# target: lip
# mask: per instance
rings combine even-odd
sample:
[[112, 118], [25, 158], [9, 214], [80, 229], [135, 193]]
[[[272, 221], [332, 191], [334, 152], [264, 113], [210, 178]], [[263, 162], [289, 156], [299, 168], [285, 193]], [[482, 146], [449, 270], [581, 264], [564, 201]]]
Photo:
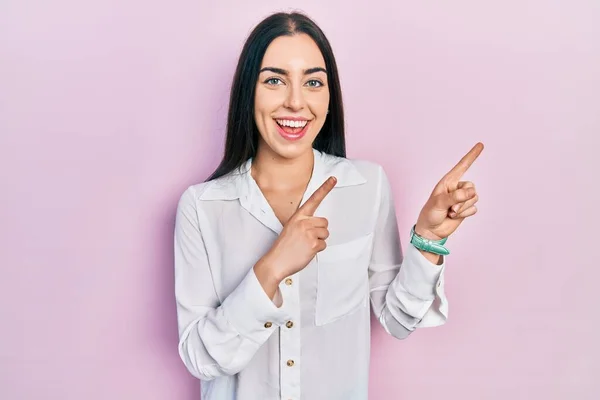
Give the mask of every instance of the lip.
[[286, 116], [282, 117], [276, 117], [273, 119], [278, 120], [283, 120], [300, 121], [309, 121], [309, 119], [304, 117], [299, 117]]
[[283, 119], [299, 121], [308, 121], [302, 130], [294, 134], [286, 133], [279, 124], [274, 120], [278, 133], [285, 139], [289, 141], [296, 141], [302, 139], [306, 133], [310, 124], [313, 121], [303, 118], [298, 118], [294, 119], [288, 117], [284, 118], [276, 118], [279, 119]]

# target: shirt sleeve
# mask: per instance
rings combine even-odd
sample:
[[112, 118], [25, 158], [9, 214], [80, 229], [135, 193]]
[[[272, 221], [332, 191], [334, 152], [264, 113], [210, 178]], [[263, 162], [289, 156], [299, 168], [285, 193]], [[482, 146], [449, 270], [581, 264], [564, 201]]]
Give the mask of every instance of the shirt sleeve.
[[387, 332], [397, 338], [405, 338], [417, 328], [443, 325], [447, 319], [448, 304], [444, 291], [445, 256], [441, 265], [432, 264], [412, 243], [406, 247], [406, 252], [403, 251], [400, 240], [393, 197], [388, 179], [382, 167], [379, 176], [380, 201], [375, 229], [373, 250], [369, 273], [371, 305], [379, 321]]
[[182, 361], [193, 376], [203, 380], [211, 380], [219, 376], [236, 374], [245, 367], [260, 347], [280, 325], [290, 318], [285, 311], [285, 305], [277, 307], [264, 291], [252, 268], [248, 272], [235, 289], [220, 302], [213, 283], [212, 275], [221, 271], [212, 271], [204, 244], [198, 218], [194, 189], [192, 185], [182, 194], [177, 207], [174, 234], [174, 262], [176, 307], [179, 337], [178, 351]]

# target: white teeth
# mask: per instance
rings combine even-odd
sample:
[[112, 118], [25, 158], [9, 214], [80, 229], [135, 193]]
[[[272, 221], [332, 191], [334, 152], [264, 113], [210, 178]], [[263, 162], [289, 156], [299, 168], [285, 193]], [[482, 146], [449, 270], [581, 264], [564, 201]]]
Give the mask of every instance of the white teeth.
[[305, 120], [303, 121], [281, 120], [276, 120], [276, 121], [279, 125], [284, 126], [298, 128], [306, 126], [306, 124], [309, 122]]

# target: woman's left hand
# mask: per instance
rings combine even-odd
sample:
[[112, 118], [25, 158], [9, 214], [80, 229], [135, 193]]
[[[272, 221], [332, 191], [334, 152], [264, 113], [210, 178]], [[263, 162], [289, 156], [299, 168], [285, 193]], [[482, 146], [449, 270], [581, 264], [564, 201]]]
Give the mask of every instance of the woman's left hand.
[[479, 199], [473, 182], [460, 180], [482, 151], [484, 147], [482, 143], [477, 143], [459, 162], [453, 169], [444, 176], [436, 186], [425, 205], [422, 209], [418, 218], [415, 229], [416, 233], [431, 240], [440, 240], [449, 236], [455, 231], [465, 218], [474, 215], [477, 211], [475, 205]]

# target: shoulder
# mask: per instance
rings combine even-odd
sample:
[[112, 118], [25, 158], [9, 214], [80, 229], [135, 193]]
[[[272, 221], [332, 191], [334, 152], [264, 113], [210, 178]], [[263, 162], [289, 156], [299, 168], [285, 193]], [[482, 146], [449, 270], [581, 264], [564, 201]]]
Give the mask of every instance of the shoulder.
[[196, 202], [207, 200], [233, 200], [238, 198], [240, 194], [240, 178], [237, 174], [233, 174], [229, 174], [210, 181], [193, 184], [186, 188], [180, 198], [180, 201], [197, 203]]
[[348, 163], [349, 162], [364, 176], [366, 180], [371, 181], [379, 181], [385, 173], [384, 169], [382, 165], [374, 161], [362, 159], [348, 159]]

